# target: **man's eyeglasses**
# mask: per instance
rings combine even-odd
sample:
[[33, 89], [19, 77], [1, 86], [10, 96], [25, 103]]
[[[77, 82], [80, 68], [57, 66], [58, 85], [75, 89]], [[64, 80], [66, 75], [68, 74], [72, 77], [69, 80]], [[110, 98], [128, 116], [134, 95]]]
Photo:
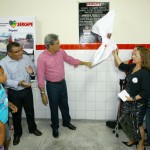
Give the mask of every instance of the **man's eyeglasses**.
[[15, 51], [10, 51], [15, 54], [16, 54], [23, 51], [22, 48], [21, 50]]

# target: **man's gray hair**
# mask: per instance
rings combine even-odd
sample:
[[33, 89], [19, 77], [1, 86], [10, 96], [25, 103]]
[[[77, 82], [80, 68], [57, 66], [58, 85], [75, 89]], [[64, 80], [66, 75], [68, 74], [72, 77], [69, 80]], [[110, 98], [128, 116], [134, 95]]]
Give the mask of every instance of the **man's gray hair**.
[[53, 45], [56, 40], [58, 39], [58, 35], [54, 34], [49, 34], [45, 36], [44, 43], [47, 49], [49, 48], [49, 45]]

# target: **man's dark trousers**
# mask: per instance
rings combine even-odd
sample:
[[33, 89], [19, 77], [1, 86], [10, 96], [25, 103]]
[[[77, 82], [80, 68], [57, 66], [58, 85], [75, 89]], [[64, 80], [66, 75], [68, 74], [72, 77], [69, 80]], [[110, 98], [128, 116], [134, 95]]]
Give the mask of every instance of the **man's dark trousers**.
[[56, 129], [59, 128], [59, 121], [58, 108], [59, 106], [62, 115], [63, 123], [64, 124], [69, 124], [71, 120], [70, 114], [69, 113], [68, 98], [67, 91], [66, 82], [67, 81], [63, 80], [59, 82], [51, 82], [47, 81], [46, 85], [48, 97], [49, 99], [49, 103], [51, 114], [51, 118], [52, 126], [51, 124], [52, 129]]
[[29, 132], [33, 132], [37, 127], [35, 123], [34, 117], [34, 113], [33, 98], [32, 89], [30, 88], [25, 88], [25, 89], [17, 91], [16, 90], [8, 89], [8, 97], [9, 101], [13, 103], [13, 104], [17, 106], [18, 110], [17, 113], [12, 113], [13, 124], [14, 128], [14, 136], [21, 136], [22, 134], [21, 118], [22, 114], [22, 108], [23, 106], [26, 114], [26, 116]]

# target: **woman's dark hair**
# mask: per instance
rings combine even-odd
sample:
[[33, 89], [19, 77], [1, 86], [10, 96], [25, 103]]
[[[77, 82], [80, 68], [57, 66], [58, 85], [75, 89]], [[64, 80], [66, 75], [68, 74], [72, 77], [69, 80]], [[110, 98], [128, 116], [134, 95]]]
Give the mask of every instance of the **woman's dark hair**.
[[146, 48], [141, 48], [137, 50], [140, 52], [140, 53], [142, 61], [141, 67], [146, 69], [150, 70], [150, 50]]

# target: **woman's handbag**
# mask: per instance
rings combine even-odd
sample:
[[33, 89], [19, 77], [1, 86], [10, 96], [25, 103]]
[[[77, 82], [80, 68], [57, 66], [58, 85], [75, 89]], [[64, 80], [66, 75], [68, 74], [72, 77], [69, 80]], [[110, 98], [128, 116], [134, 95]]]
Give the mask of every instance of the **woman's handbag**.
[[135, 142], [139, 142], [141, 140], [141, 136], [138, 124], [136, 117], [136, 112], [134, 111], [136, 111], [135, 107], [136, 109], [136, 104], [132, 104], [134, 105], [132, 110], [128, 111], [130, 110], [128, 108], [127, 111], [123, 113], [119, 120], [119, 123], [123, 129], [123, 130], [129, 139], [134, 141]]

